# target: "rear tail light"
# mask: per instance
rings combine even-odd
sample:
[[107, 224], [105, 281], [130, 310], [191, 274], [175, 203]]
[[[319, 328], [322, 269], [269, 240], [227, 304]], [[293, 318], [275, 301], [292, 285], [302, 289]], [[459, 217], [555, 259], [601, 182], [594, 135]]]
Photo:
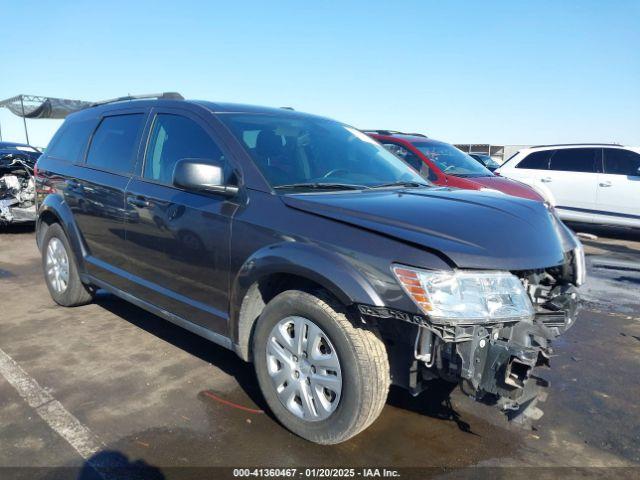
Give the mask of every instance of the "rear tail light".
[[50, 186], [45, 184], [44, 178], [39, 171], [37, 161], [33, 169], [33, 174], [35, 182], [36, 193], [44, 195], [48, 194], [53, 192], [55, 190]]

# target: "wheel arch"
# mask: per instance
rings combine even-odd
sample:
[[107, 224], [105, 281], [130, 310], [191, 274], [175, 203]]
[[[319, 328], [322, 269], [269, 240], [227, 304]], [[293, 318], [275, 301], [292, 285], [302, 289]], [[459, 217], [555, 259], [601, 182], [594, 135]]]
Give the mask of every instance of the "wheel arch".
[[236, 277], [232, 289], [230, 311], [230, 326], [229, 331], [236, 351], [240, 357], [247, 361], [251, 361], [250, 346], [254, 327], [263, 309], [270, 300], [282, 291], [294, 289], [310, 292], [320, 289], [325, 291], [347, 308], [358, 303], [383, 306], [383, 302], [368, 281], [340, 255], [314, 246], [306, 246], [298, 244], [284, 244], [265, 248], [257, 252], [246, 261]]
[[60, 225], [68, 239], [79, 268], [80, 272], [84, 274], [84, 258], [86, 250], [82, 241], [80, 233], [71, 211], [68, 205], [60, 195], [56, 194], [49, 194], [39, 206], [38, 211], [38, 216], [36, 222], [36, 241], [39, 249], [42, 249], [42, 241], [47, 229], [51, 224], [56, 223]]

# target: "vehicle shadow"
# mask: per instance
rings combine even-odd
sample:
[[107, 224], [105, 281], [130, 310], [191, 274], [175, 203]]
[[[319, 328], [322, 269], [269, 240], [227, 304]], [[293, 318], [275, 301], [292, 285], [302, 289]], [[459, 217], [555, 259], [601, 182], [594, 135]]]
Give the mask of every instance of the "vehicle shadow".
[[414, 397], [407, 391], [398, 387], [392, 386], [387, 400], [387, 404], [422, 415], [438, 419], [450, 421], [454, 422], [460, 431], [476, 435], [471, 429], [470, 424], [462, 420], [461, 416], [454, 408], [451, 402], [451, 395], [457, 384], [440, 380], [431, 380], [428, 384], [426, 389], [419, 395]]
[[595, 235], [599, 237], [610, 239], [636, 241], [640, 241], [640, 229], [628, 227], [630, 228], [611, 226], [607, 226], [570, 222], [564, 222], [570, 229], [576, 233], [585, 233]]
[[112, 479], [143, 480], [164, 480], [165, 476], [159, 468], [151, 465], [141, 459], [135, 460], [130, 460], [125, 454], [118, 451], [109, 450], [105, 450], [95, 454], [86, 461], [81, 468], [77, 478], [79, 480], [103, 480], [106, 478]]
[[597, 249], [605, 250], [608, 256], [613, 255], [621, 257], [634, 257], [640, 255], [640, 242], [636, 248], [632, 248], [626, 245], [622, 245], [609, 243], [604, 243], [598, 240], [591, 240], [582, 238], [581, 241], [583, 245], [591, 247]]
[[0, 223], [0, 234], [27, 234], [35, 232], [35, 223], [6, 224]]
[[241, 360], [234, 352], [192, 333], [113, 295], [100, 291], [96, 297], [95, 303], [126, 321], [206, 362], [210, 363], [236, 379], [240, 387], [255, 405], [269, 414], [268, 408], [259, 388], [252, 365]]
[[[259, 388], [252, 365], [241, 360], [235, 353], [158, 317], [138, 307], [107, 293], [100, 292], [95, 300], [97, 304], [126, 321], [206, 362], [210, 363], [236, 379], [239, 386], [254, 404], [275, 420], [269, 409]], [[457, 384], [436, 380], [429, 382], [428, 389], [415, 398], [405, 390], [397, 387], [391, 387], [387, 401], [389, 405], [433, 418], [455, 422], [458, 428], [463, 432], [472, 433], [470, 425], [462, 420], [460, 415], [452, 406], [450, 397]]]

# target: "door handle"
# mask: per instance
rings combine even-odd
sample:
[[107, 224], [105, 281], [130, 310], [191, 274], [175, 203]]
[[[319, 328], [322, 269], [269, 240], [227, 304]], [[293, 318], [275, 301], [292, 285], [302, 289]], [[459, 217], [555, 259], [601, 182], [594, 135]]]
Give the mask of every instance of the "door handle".
[[599, 185], [601, 187], [611, 187], [612, 185], [613, 184], [609, 181], [603, 181], [605, 182], [600, 182]]
[[552, 182], [552, 178], [550, 177], [545, 177], [541, 179], [541, 182], [545, 183], [549, 183]]
[[136, 207], [143, 208], [149, 207], [150, 203], [145, 197], [141, 196], [128, 196], [127, 199], [127, 203]]

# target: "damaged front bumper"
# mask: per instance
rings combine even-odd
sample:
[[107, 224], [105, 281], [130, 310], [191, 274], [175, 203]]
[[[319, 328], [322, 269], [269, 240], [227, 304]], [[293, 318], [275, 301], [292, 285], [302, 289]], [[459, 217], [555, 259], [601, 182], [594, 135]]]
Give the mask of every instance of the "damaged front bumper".
[[537, 374], [541, 369], [549, 366], [549, 360], [552, 353], [551, 342], [575, 323], [579, 300], [576, 288], [570, 284], [554, 284], [546, 288], [532, 287], [530, 294], [537, 313], [531, 320], [514, 322], [488, 322], [470, 325], [433, 323], [427, 317], [409, 314], [382, 307], [370, 307], [360, 306], [360, 313], [371, 317], [399, 319], [418, 325], [412, 365], [410, 369], [413, 373], [407, 387], [415, 396], [425, 389], [427, 381], [439, 378], [459, 384], [463, 392], [478, 401], [497, 406], [506, 413], [509, 419], [522, 423], [540, 418], [543, 413], [538, 404], [546, 399], [549, 383]]
[[[478, 401], [497, 405], [508, 414], [509, 418], [521, 421], [529, 419], [536, 420], [542, 416], [542, 411], [536, 406], [537, 402], [546, 400], [546, 389], [548, 382], [533, 374], [534, 368], [549, 366], [549, 357], [552, 352], [548, 342], [551, 340], [539, 326], [516, 325], [514, 328], [520, 327], [523, 342], [498, 335], [495, 339], [482, 327], [477, 328], [476, 337], [471, 341], [455, 345], [455, 353], [460, 360], [460, 383], [463, 391]], [[537, 338], [534, 345], [523, 345], [525, 338]]]
[[[449, 332], [446, 336], [443, 329], [424, 327], [420, 329], [419, 337], [417, 345], [428, 347], [430, 337], [433, 358], [423, 367], [434, 369], [444, 378], [459, 382], [463, 391], [478, 401], [499, 406], [511, 419], [521, 422], [540, 419], [542, 412], [536, 404], [546, 399], [548, 382], [535, 374], [539, 369], [550, 366], [549, 360], [552, 353], [551, 342], [574, 324], [578, 307], [578, 295], [574, 286], [566, 285], [552, 290], [543, 303], [538, 306], [538, 311], [532, 321], [522, 321], [511, 324], [477, 325], [457, 327], [459, 331]], [[418, 351], [417, 357], [426, 353]]]

